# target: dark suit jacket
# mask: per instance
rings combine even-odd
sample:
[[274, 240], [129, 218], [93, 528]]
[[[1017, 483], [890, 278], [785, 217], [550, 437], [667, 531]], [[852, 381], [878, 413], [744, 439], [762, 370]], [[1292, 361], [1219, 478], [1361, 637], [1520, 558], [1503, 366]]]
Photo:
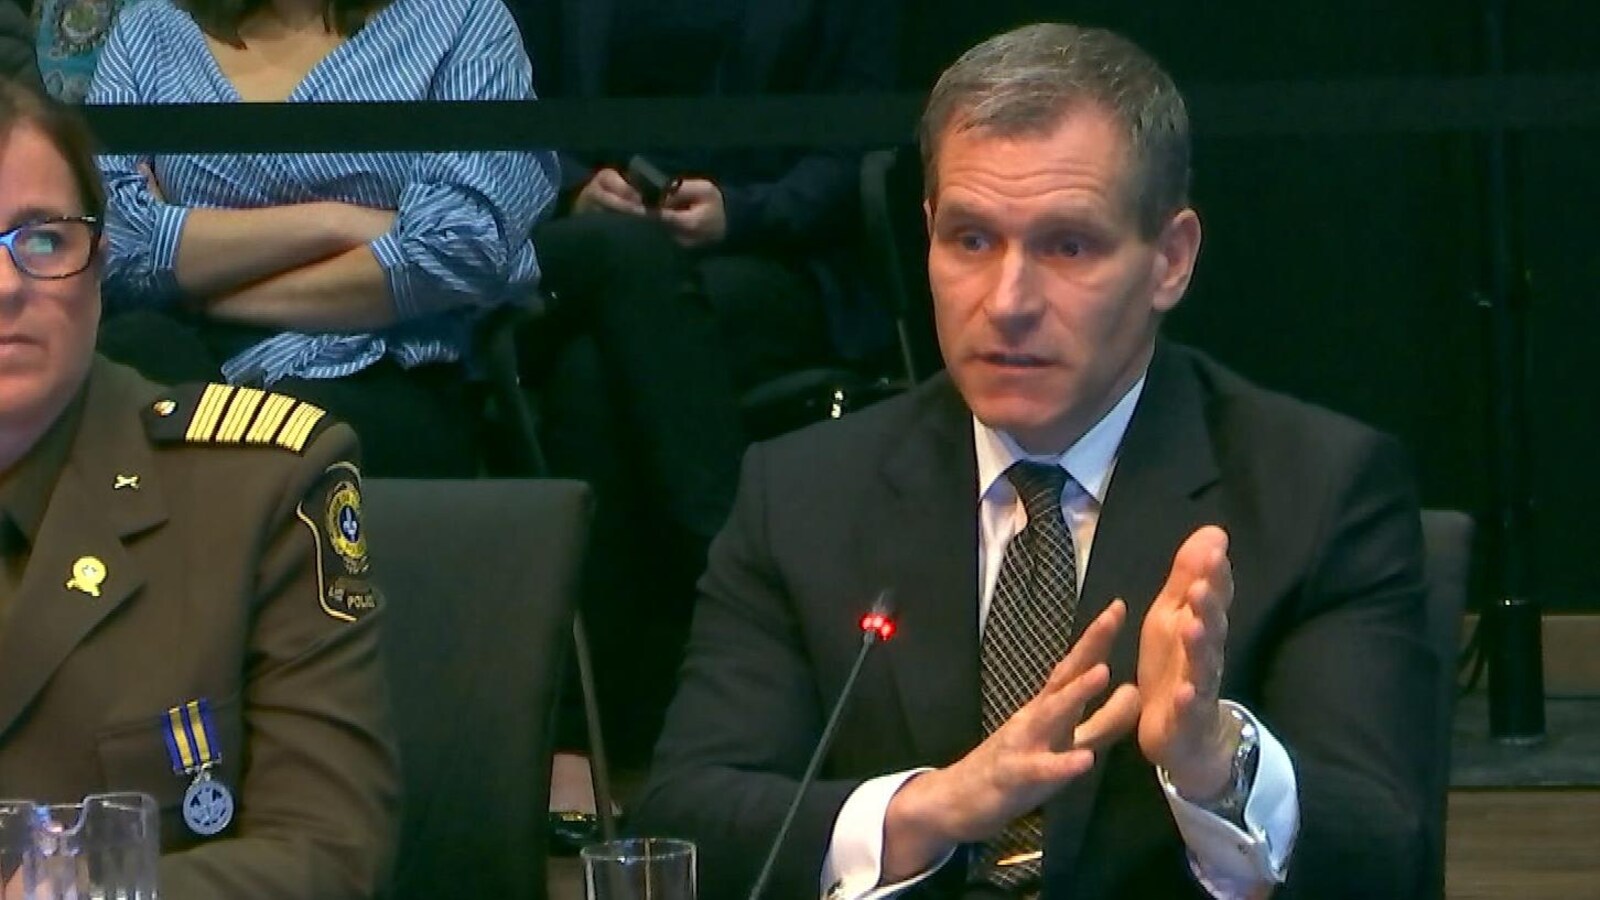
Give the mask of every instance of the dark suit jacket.
[[[821, 778], [802, 807], [770, 896], [813, 896], [836, 814], [850, 792], [869, 776], [957, 760], [980, 741], [976, 467], [970, 414], [949, 380], [942, 375], [903, 398], [751, 450], [734, 513], [712, 550], [682, 677], [637, 819], [642, 830], [693, 838], [702, 852], [702, 897], [741, 897], [752, 879], [860, 643], [855, 621], [879, 588], [892, 587], [899, 598], [902, 630], [869, 661]], [[1288, 749], [1296, 771], [1302, 822], [1284, 896], [1411, 896], [1421, 869], [1425, 773], [1432, 757], [1433, 656], [1424, 642], [1420, 523], [1412, 484], [1398, 445], [1355, 423], [1255, 387], [1191, 350], [1160, 343], [1099, 517], [1077, 618], [1086, 622], [1117, 596], [1128, 600], [1131, 615], [1111, 659], [1114, 682], [1133, 681], [1139, 621], [1165, 579], [1178, 544], [1202, 523], [1220, 523], [1229, 531], [1236, 584], [1222, 694], [1252, 709]], [[1089, 775], [1063, 789], [1047, 807], [1047, 892], [1077, 898], [1197, 896], [1180, 838], [1152, 770], [1131, 739], [1106, 752]], [[938, 894], [963, 878], [954, 862], [928, 888]]]
[[[162, 389], [124, 367], [97, 358], [90, 375], [81, 420], [50, 499], [0, 638], [0, 796], [73, 803], [91, 792], [140, 790], [155, 797], [162, 811], [161, 895], [176, 900], [298, 900], [372, 897], [388, 870], [397, 820], [398, 779], [377, 646], [378, 611], [351, 617], [324, 595], [339, 574], [317, 564], [328, 549], [310, 526], [324, 519], [326, 470], [356, 458], [355, 434], [345, 425], [322, 422], [301, 453], [273, 446], [201, 446], [184, 438], [200, 392]], [[215, 776], [231, 787], [237, 804], [233, 825], [216, 838], [199, 839], [183, 825], [178, 808], [189, 780], [173, 773], [159, 720], [168, 708], [203, 696], [212, 703], [223, 759]], [[107, 572], [97, 598], [67, 586], [76, 559], [98, 557]], [[138, 476], [138, 488], [116, 488], [118, 476]], [[159, 400], [174, 402], [165, 417], [155, 413]]]

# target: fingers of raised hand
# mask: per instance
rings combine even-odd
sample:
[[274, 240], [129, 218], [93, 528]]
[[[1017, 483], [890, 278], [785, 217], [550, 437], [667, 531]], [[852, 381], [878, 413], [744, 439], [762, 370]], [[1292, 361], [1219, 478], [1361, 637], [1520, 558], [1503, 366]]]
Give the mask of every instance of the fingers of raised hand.
[[[1020, 762], [1022, 780], [1033, 785], [1052, 787], [1060, 785], [1082, 775], [1092, 767], [1095, 759], [1095, 751], [1088, 748], [1075, 748], [1060, 752], [1032, 754]], [[1038, 803], [1025, 801], [1024, 806], [1034, 806]]]
[[[1085, 773], [1093, 764], [1097, 747], [1077, 744], [1075, 740], [1087, 703], [1106, 689], [1110, 677], [1109, 668], [1102, 662], [1054, 690], [1042, 690], [964, 761], [972, 777], [980, 778], [994, 790], [982, 820], [997, 828], [1023, 812], [1039, 805], [1063, 784]], [[1114, 734], [1132, 706], [1134, 721], [1137, 715], [1136, 695], [1130, 700], [1127, 690], [1113, 695], [1115, 705], [1088, 730], [1095, 734]], [[993, 830], [976, 829], [985, 837]]]
[[[1193, 582], [1210, 580], [1219, 564], [1226, 566], [1228, 541], [1226, 532], [1214, 525], [1206, 525], [1196, 530], [1180, 546], [1174, 557], [1168, 580], [1162, 591], [1162, 596], [1175, 598], [1185, 597]], [[1231, 594], [1231, 574], [1229, 580]]]
[[1180, 631], [1186, 665], [1186, 678], [1194, 683], [1201, 696], [1215, 697], [1219, 686], [1224, 660], [1229, 623], [1225, 604], [1213, 596], [1196, 596], [1183, 616]]
[[1073, 735], [1073, 746], [1102, 751], [1108, 746], [1126, 735], [1137, 725], [1141, 711], [1142, 700], [1139, 690], [1132, 684], [1119, 685], [1103, 704], [1077, 726]]
[[1029, 746], [1045, 748], [1058, 752], [1072, 747], [1074, 730], [1083, 717], [1085, 707], [1096, 696], [1105, 691], [1111, 679], [1108, 665], [1098, 663], [1077, 677], [1054, 689], [1046, 688], [1018, 713], [1023, 716], [1026, 727], [1022, 740]]
[[1226, 544], [1214, 551], [1211, 570], [1208, 579], [1212, 589], [1213, 596], [1220, 598], [1224, 610], [1230, 605], [1234, 592], [1233, 572]]
[[1082, 631], [1065, 657], [1055, 666], [1047, 680], [1042, 692], [1047, 693], [1057, 690], [1092, 667], [1107, 660], [1112, 646], [1126, 618], [1126, 606], [1121, 599], [1115, 599]]

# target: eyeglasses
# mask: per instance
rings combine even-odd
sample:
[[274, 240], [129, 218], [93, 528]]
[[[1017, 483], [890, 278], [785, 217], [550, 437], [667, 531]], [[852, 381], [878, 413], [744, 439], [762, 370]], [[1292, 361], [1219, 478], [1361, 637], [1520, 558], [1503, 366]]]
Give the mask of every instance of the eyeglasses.
[[14, 264], [21, 272], [35, 279], [50, 280], [71, 277], [87, 269], [93, 257], [101, 229], [100, 219], [88, 216], [74, 216], [49, 219], [20, 225], [0, 235], [0, 244], [6, 248]]

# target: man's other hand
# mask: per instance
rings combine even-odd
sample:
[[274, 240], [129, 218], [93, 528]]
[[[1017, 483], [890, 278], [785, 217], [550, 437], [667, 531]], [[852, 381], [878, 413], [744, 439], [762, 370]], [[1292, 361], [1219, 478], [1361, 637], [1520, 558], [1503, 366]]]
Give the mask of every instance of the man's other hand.
[[1085, 717], [1086, 706], [1109, 687], [1108, 653], [1126, 617], [1126, 606], [1118, 599], [1093, 621], [1050, 675], [1042, 690], [968, 755], [948, 767], [923, 773], [907, 781], [891, 800], [885, 822], [882, 882], [895, 883], [922, 872], [959, 844], [991, 839], [1012, 821], [1043, 805], [1055, 792], [1092, 768], [1096, 753], [1128, 733], [1136, 724], [1140, 708], [1139, 692], [1133, 685], [1120, 685], [1094, 713]]

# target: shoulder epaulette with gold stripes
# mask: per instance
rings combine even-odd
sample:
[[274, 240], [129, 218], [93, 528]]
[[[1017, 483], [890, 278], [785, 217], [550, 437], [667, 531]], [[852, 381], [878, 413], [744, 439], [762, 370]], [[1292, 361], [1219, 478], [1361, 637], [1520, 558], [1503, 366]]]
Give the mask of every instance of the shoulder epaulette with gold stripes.
[[229, 446], [272, 446], [300, 453], [332, 420], [321, 407], [295, 398], [255, 388], [217, 384], [177, 387], [147, 408], [144, 415], [151, 438], [158, 442]]

